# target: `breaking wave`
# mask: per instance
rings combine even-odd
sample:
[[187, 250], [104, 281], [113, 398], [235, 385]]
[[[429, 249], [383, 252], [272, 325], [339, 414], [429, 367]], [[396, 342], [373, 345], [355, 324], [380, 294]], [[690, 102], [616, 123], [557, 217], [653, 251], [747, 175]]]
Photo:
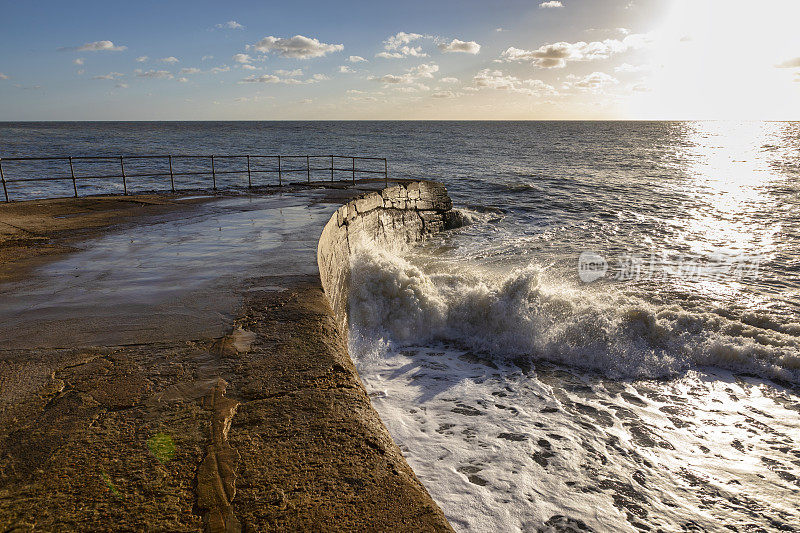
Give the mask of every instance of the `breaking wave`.
[[467, 349], [505, 358], [525, 357], [599, 371], [612, 378], [658, 378], [674, 376], [696, 365], [708, 365], [800, 384], [800, 324], [782, 324], [767, 315], [753, 314], [735, 319], [713, 312], [688, 311], [677, 305], [657, 306], [610, 289], [599, 289], [594, 286], [570, 286], [553, 279], [540, 266], [532, 265], [509, 272], [494, 272], [458, 265], [422, 267], [386, 250], [362, 248], [351, 257], [350, 323], [357, 337], [379, 339], [397, 345], [422, 345], [438, 341], [453, 342]]

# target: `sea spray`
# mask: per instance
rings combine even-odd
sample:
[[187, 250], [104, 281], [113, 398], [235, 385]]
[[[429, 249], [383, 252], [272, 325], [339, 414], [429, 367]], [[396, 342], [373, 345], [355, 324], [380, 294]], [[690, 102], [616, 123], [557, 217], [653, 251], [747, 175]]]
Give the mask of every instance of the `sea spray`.
[[508, 271], [494, 271], [460, 263], [438, 262], [432, 266], [416, 264], [398, 252], [362, 247], [351, 256], [350, 321], [358, 337], [384, 338], [399, 345], [449, 341], [499, 359], [526, 357], [602, 372], [609, 377], [632, 378], [660, 378], [674, 376], [695, 365], [711, 365], [736, 371], [752, 372], [765, 377], [800, 382], [800, 339], [790, 327], [783, 330], [776, 324], [746, 316], [747, 323], [712, 312], [687, 311], [674, 304], [657, 306], [607, 286], [571, 285], [554, 280], [544, 268], [534, 264]]

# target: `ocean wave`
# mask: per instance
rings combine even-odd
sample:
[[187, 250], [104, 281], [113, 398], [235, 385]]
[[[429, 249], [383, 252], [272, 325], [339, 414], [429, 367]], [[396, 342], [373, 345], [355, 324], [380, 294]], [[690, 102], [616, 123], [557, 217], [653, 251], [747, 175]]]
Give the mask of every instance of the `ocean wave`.
[[772, 317], [751, 313], [736, 319], [716, 312], [688, 311], [677, 305], [654, 305], [609, 288], [601, 289], [594, 286], [570, 286], [560, 282], [536, 264], [503, 273], [477, 270], [457, 262], [427, 270], [387, 250], [362, 248], [351, 257], [350, 322], [354, 338], [382, 339], [395, 345], [421, 345], [442, 341], [456, 342], [469, 349], [488, 353], [495, 357], [529, 357], [601, 372], [616, 378], [658, 378], [674, 376], [696, 365], [709, 365], [800, 384], [800, 325], [779, 323]]

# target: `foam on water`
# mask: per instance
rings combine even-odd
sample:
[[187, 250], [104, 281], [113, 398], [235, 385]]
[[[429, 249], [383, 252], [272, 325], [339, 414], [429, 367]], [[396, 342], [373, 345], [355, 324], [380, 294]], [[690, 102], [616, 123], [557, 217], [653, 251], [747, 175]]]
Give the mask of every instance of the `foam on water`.
[[753, 314], [744, 322], [714, 314], [685, 311], [676, 305], [659, 307], [608, 289], [596, 293], [592, 286], [574, 287], [551, 280], [546, 269], [533, 265], [501, 273], [444, 262], [427, 263], [419, 257], [366, 248], [353, 255], [350, 301], [350, 348], [373, 403], [416, 472], [458, 531], [615, 530], [718, 528], [720, 523], [738, 527], [790, 529], [800, 522], [796, 506], [800, 492], [800, 397], [796, 389], [778, 387], [751, 374], [797, 381], [798, 340], [795, 329]]
[[742, 320], [732, 319], [712, 311], [686, 310], [675, 304], [658, 306], [607, 287], [598, 291], [591, 286], [572, 286], [556, 281], [539, 265], [530, 265], [507, 272], [490, 272], [473, 266], [451, 269], [441, 264], [426, 270], [393, 253], [373, 248], [363, 248], [355, 253], [352, 260], [351, 321], [362, 332], [404, 343], [424, 344], [436, 341], [453, 341], [471, 350], [487, 352], [493, 357], [526, 357], [595, 370], [616, 378], [671, 377], [696, 365], [709, 365], [800, 383], [800, 338], [797, 323], [779, 323], [765, 314], [751, 313]]

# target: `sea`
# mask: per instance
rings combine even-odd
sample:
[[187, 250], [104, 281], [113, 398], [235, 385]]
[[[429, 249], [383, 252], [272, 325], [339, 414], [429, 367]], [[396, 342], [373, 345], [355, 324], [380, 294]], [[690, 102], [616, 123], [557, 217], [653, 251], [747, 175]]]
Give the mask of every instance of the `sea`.
[[[364, 248], [352, 255], [352, 287], [349, 295], [349, 349], [371, 401], [422, 483], [458, 531], [800, 531], [800, 122], [118, 122], [79, 123], [0, 123], [0, 158], [21, 156], [215, 155], [218, 188], [247, 191], [245, 160], [224, 155], [307, 155], [321, 156], [308, 164], [313, 170], [330, 166], [329, 155], [386, 157], [389, 178], [424, 178], [444, 182], [465, 225], [441, 234], [414, 248]], [[75, 194], [71, 176], [119, 174], [119, 160], [0, 161], [11, 200]], [[125, 160], [128, 192], [172, 187], [165, 159]], [[178, 190], [210, 187], [205, 159], [173, 159]], [[330, 179], [330, 171], [307, 171], [304, 157], [283, 159], [284, 180]], [[75, 180], [79, 195], [123, 191], [119, 178]], [[252, 158], [250, 185], [275, 185], [272, 159]], [[335, 180], [352, 178], [350, 159], [335, 164]], [[60, 176], [68, 180], [21, 183], [13, 179]], [[383, 161], [359, 161], [359, 169], [383, 170]]]

